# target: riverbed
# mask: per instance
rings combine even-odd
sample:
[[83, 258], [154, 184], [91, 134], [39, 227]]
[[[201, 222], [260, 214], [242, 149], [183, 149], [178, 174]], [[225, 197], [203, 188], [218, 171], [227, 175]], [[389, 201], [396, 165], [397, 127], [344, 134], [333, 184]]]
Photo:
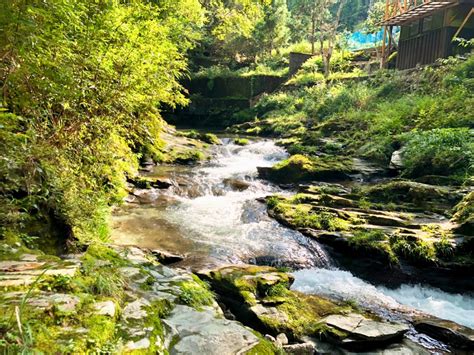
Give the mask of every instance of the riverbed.
[[474, 329], [474, 298], [470, 295], [451, 294], [425, 285], [411, 285], [405, 284], [393, 289], [378, 285], [373, 285], [351, 274], [349, 270], [341, 270], [335, 261], [331, 259], [320, 244], [296, 231], [286, 228], [267, 215], [265, 205], [259, 199], [275, 193], [285, 194], [292, 193], [257, 178], [257, 167], [269, 167], [288, 157], [286, 151], [269, 140], [255, 140], [244, 146], [235, 145], [231, 138], [222, 138], [224, 144], [212, 147], [212, 157], [208, 162], [195, 166], [157, 166], [147, 175], [169, 179], [174, 185], [169, 189], [143, 192], [146, 196], [146, 203], [129, 203], [113, 215], [113, 241], [118, 244], [133, 244], [148, 248], [156, 248], [187, 255], [189, 264], [255, 263], [294, 268], [295, 283], [292, 288], [302, 292], [319, 294], [343, 300], [354, 301], [363, 306], [388, 314], [403, 306], [411, 308], [470, 327]]

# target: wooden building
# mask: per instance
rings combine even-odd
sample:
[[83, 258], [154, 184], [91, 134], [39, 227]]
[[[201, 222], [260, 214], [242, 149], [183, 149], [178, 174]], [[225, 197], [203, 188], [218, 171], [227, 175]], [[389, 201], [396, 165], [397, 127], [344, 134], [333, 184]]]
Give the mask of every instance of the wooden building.
[[[383, 52], [384, 65], [393, 50], [397, 50], [396, 68], [401, 69], [412, 68], [419, 64], [427, 64], [432, 63], [437, 59], [461, 53], [465, 48], [461, 47], [457, 41], [452, 41], [455, 37], [469, 40], [474, 37], [474, 0], [387, 0], [383, 22], [385, 37]], [[391, 34], [393, 26], [400, 26], [400, 36], [398, 46], [394, 42]]]

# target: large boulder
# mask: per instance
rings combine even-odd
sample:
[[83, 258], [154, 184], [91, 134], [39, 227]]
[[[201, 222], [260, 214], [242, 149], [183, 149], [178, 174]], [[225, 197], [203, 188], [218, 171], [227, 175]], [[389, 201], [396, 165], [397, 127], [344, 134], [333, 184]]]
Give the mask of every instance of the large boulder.
[[432, 318], [420, 318], [414, 322], [415, 329], [420, 332], [428, 335], [435, 339], [440, 340], [458, 349], [470, 351], [474, 351], [474, 330], [470, 328], [460, 325], [451, 321], [439, 319], [434, 317]]

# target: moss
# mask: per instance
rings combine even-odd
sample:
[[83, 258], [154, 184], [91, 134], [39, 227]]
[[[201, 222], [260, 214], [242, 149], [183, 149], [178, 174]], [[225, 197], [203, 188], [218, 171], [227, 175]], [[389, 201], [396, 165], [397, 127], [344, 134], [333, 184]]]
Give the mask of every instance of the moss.
[[341, 231], [350, 230], [352, 221], [359, 223], [359, 221], [351, 220], [351, 214], [344, 214], [346, 218], [341, 218], [339, 214], [325, 209], [315, 210], [311, 204], [299, 202], [309, 202], [308, 199], [312, 199], [316, 197], [309, 195], [299, 194], [291, 199], [287, 199], [275, 196], [267, 199], [267, 205], [270, 210], [277, 214], [278, 218], [285, 221], [285, 223], [289, 224], [294, 228], [311, 228], [320, 230], [337, 231]]
[[451, 206], [459, 200], [460, 196], [457, 194], [452, 192], [447, 188], [418, 183], [411, 181], [400, 180], [396, 181], [392, 181], [384, 184], [376, 185], [365, 190], [364, 193], [372, 202], [377, 202], [410, 203], [421, 206], [426, 206], [426, 202], [434, 202], [446, 205]]
[[191, 149], [189, 150], [188, 150], [172, 153], [170, 158], [170, 162], [180, 164], [191, 164], [205, 159], [206, 157], [202, 151], [195, 149]]
[[213, 144], [216, 145], [221, 144], [221, 142], [217, 136], [215, 134], [211, 133], [203, 133], [193, 130], [186, 132], [178, 132], [177, 135], [180, 136], [186, 137], [192, 139], [196, 139], [209, 144]]
[[453, 219], [458, 222], [461, 223], [467, 222], [468, 220], [472, 220], [474, 217], [474, 191], [472, 191], [464, 196], [464, 197], [461, 201], [454, 209], [454, 214]]
[[293, 183], [301, 181], [320, 180], [344, 180], [348, 178], [348, 174], [352, 172], [352, 161], [346, 158], [326, 156], [324, 157], [309, 157], [301, 154], [297, 154], [277, 164], [263, 174], [263, 177], [279, 183]]
[[211, 306], [214, 302], [214, 294], [210, 290], [209, 285], [203, 281], [198, 279], [194, 279], [193, 281], [187, 281], [181, 282], [179, 286], [181, 291], [178, 297], [179, 301], [184, 304], [188, 305], [194, 308], [199, 310], [204, 306]]
[[234, 144], [242, 146], [248, 145], [251, 142], [248, 139], [244, 138], [235, 138], [233, 141]]
[[232, 267], [225, 267], [214, 271], [209, 274], [213, 286], [225, 302], [228, 298], [237, 309], [237, 314], [246, 308], [252, 313], [252, 307], [257, 306], [257, 310], [264, 304], [277, 310], [273, 311], [260, 313], [256, 311], [255, 315], [261, 323], [261, 327], [271, 334], [285, 333], [292, 338], [297, 338], [303, 335], [313, 335], [320, 320], [330, 314], [339, 314], [355, 310], [348, 304], [341, 305], [319, 296], [302, 294], [288, 289], [293, 279], [289, 274], [278, 272], [275, 268], [247, 266], [234, 266]]
[[316, 335], [321, 339], [342, 339], [346, 338], [349, 334], [343, 331], [329, 326], [326, 323], [323, 322], [316, 324], [314, 328], [313, 327], [314, 335]]
[[218, 137], [214, 134], [210, 133], [206, 133], [202, 135], [201, 135], [200, 139], [207, 143], [217, 145], [221, 144], [221, 142]]
[[111, 318], [107, 316], [95, 315], [90, 315], [85, 318], [83, 324], [88, 331], [87, 335], [87, 339], [88, 347], [99, 348], [99, 349], [104, 345], [111, 339], [112, 339], [115, 333], [115, 321]]
[[145, 307], [147, 312], [147, 316], [145, 322], [145, 326], [153, 329], [150, 336], [150, 348], [148, 349], [148, 353], [162, 353], [165, 349], [155, 344], [163, 344], [165, 335], [165, 329], [163, 324], [161, 320], [169, 315], [173, 307], [170, 301], [165, 299], [161, 299], [152, 302], [150, 306]]
[[313, 164], [311, 160], [305, 156], [301, 155], [294, 155], [290, 157], [290, 158], [279, 163], [272, 168], [268, 176], [271, 180], [279, 182], [294, 182], [298, 181], [307, 180], [311, 178], [311, 174], [314, 168]]
[[259, 338], [259, 343], [256, 345], [251, 349], [244, 354], [249, 355], [276, 355], [274, 354], [282, 355], [284, 354], [283, 350], [279, 349], [270, 341], [264, 338], [259, 334], [258, 336]]
[[130, 264], [114, 250], [106, 245], [96, 243], [90, 245], [82, 259], [83, 264], [87, 268], [91, 264], [93, 265], [99, 260], [107, 262], [115, 266], [125, 266]]
[[458, 223], [459, 223], [459, 227], [457, 228], [457, 232], [466, 235], [474, 235], [474, 191], [473, 191], [464, 196], [464, 198], [455, 206], [453, 220]]

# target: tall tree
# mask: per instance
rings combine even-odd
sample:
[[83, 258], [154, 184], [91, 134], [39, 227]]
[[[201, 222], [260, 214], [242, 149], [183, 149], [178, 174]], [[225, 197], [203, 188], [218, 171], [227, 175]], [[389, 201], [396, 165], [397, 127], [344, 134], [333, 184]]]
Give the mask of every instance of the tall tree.
[[274, 49], [277, 49], [286, 44], [289, 35], [288, 26], [288, 20], [289, 14], [286, 0], [272, 0], [270, 4], [265, 4], [263, 8], [263, 16], [256, 26], [253, 37], [261, 51], [269, 53]]
[[333, 0], [320, 0], [320, 5], [321, 15], [318, 21], [318, 25], [320, 32], [319, 41], [320, 39], [320, 52], [323, 59], [324, 73], [325, 78], [329, 78], [331, 67], [331, 60], [336, 42], [337, 38], [337, 34], [339, 27], [342, 13], [346, 0], [339, 0], [337, 7], [337, 11], [335, 15], [332, 15], [330, 11], [328, 11], [329, 7], [336, 2]]
[[[340, 26], [342, 14], [346, 0], [290, 0], [289, 5], [293, 17], [302, 23], [306, 25], [306, 29], [308, 34], [308, 38], [311, 44], [311, 53], [316, 55], [316, 42], [319, 41], [320, 45], [320, 53], [323, 59], [325, 76], [328, 77], [330, 72], [330, 62], [336, 41], [338, 31]], [[334, 12], [334, 5], [336, 8]]]
[[204, 33], [204, 44], [205, 50], [210, 52], [213, 57], [217, 57], [222, 61], [249, 59], [254, 59], [256, 52], [255, 42], [252, 39], [256, 26], [264, 17], [264, 7], [271, 4], [272, 0], [201, 0], [202, 5], [206, 9], [207, 17]]

